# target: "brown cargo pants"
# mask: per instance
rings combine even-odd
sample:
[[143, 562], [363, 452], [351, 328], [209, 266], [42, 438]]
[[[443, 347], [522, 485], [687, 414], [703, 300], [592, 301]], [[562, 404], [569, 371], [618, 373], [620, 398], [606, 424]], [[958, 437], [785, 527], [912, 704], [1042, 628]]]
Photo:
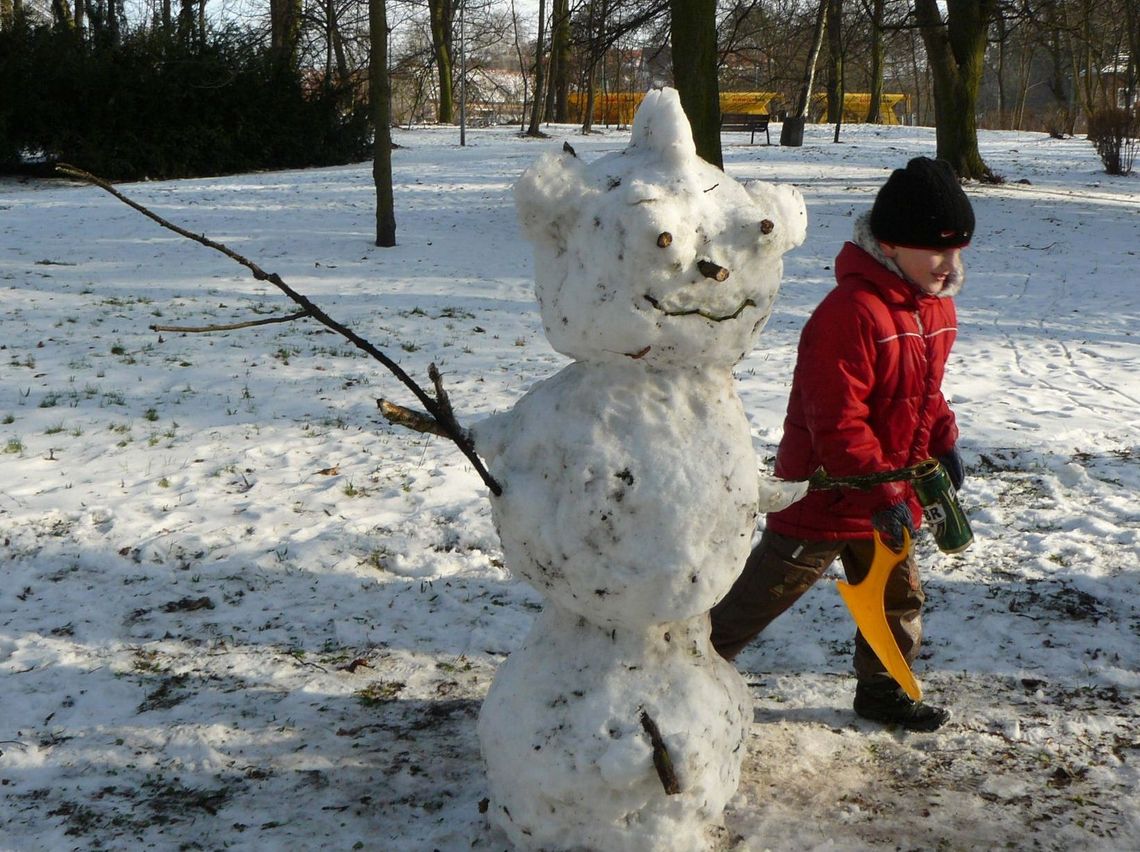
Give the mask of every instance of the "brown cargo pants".
[[[741, 574], [727, 596], [711, 610], [712, 644], [725, 659], [731, 660], [778, 616], [792, 606], [821, 576], [837, 557], [842, 561], [848, 583], [856, 584], [868, 574], [875, 546], [871, 540], [807, 541], [791, 538], [765, 530], [757, 547], [752, 551]], [[887, 582], [884, 599], [888, 623], [904, 657], [910, 665], [918, 655], [922, 636], [921, 612], [925, 597], [921, 587], [917, 565], [912, 554], [894, 569]], [[886, 676], [885, 669], [861, 634], [855, 631], [854, 671], [860, 680]]]

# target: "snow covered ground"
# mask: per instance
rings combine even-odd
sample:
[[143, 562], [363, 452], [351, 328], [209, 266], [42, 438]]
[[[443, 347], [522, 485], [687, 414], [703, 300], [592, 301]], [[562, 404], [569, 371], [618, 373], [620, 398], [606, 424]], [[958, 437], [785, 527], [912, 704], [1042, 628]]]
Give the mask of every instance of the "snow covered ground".
[[[129, 849], [504, 849], [479, 810], [486, 793], [474, 720], [498, 664], [522, 641], [540, 597], [505, 572], [483, 483], [451, 443], [390, 427], [376, 412], [376, 397], [417, 404], [384, 368], [313, 322], [204, 335], [151, 331], [150, 326], [232, 323], [291, 310], [293, 304], [226, 258], [164, 230], [98, 189], [61, 182], [0, 181], [0, 513], [0, 850]], [[757, 704], [743, 784], [713, 845], [719, 850], [884, 849], [1140, 849], [1140, 290], [1140, 177], [1107, 177], [1087, 140], [984, 131], [981, 152], [1006, 184], [967, 187], [979, 221], [959, 310], [962, 327], [945, 388], [959, 418], [969, 476], [962, 497], [978, 540], [963, 556], [944, 557], [920, 536], [928, 596], [927, 643], [918, 673], [931, 699], [954, 707], [954, 722], [932, 736], [876, 728], [851, 714], [850, 621], [832, 584], [822, 583], [738, 659]], [[532, 295], [530, 249], [517, 228], [509, 187], [538, 153], [570, 142], [585, 159], [625, 146], [624, 131], [581, 137], [568, 127], [539, 142], [504, 128], [469, 131], [464, 149], [453, 130], [397, 133], [397, 248], [375, 248], [370, 166], [121, 186], [129, 196], [188, 229], [225, 243], [292, 285], [394, 357], [423, 384], [434, 361], [465, 424], [505, 407], [567, 362], [546, 343]], [[847, 126], [837, 146], [824, 126], [808, 128], [803, 148], [748, 146], [743, 135], [726, 138], [726, 170], [735, 177], [795, 183], [808, 201], [808, 241], [789, 255], [776, 311], [757, 348], [736, 370], [762, 467], [770, 468], [780, 430], [799, 328], [832, 281], [830, 263], [889, 170], [935, 149], [932, 129]]]

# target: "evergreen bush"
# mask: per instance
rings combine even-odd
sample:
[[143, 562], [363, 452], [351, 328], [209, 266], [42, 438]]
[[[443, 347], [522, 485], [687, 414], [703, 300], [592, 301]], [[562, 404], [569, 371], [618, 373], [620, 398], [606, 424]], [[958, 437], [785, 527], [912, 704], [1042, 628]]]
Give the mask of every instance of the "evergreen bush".
[[367, 158], [371, 139], [367, 110], [347, 91], [318, 82], [309, 86], [300, 70], [282, 66], [254, 33], [234, 28], [212, 33], [205, 45], [194, 45], [161, 31], [141, 29], [125, 34], [117, 44], [78, 38], [74, 33], [22, 21], [0, 34], [0, 169], [25, 168], [30, 158], [68, 162], [109, 179], [171, 178], [338, 164]]

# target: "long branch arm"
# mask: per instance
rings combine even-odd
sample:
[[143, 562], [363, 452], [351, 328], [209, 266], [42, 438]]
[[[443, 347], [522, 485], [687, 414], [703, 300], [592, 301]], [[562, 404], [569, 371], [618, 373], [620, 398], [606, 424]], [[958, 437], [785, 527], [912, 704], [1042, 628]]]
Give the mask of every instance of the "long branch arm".
[[416, 396], [439, 425], [447, 437], [451, 439], [469, 460], [490, 490], [497, 496], [503, 492], [501, 486], [490, 474], [477, 454], [469, 434], [458, 424], [442, 386], [442, 379], [435, 365], [430, 365], [429, 372], [438, 395], [434, 399], [394, 361], [370, 342], [328, 315], [307, 297], [291, 288], [278, 274], [265, 272], [259, 265], [224, 245], [201, 234], [195, 234], [169, 221], [124, 195], [106, 181], [88, 172], [70, 165], [60, 164], [56, 169], [61, 173], [99, 187], [166, 229], [221, 253], [248, 269], [256, 280], [269, 282], [304, 310], [291, 318], [310, 317], [343, 337], [382, 364]]

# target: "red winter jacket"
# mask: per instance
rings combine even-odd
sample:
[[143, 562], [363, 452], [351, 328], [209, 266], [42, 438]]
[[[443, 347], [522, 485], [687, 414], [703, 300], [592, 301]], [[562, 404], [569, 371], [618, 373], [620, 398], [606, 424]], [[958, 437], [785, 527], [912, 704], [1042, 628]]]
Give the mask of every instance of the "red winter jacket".
[[[941, 391], [945, 365], [958, 329], [953, 299], [925, 295], [850, 241], [844, 245], [835, 262], [837, 285], [818, 305], [802, 331], [782, 440], [777, 453], [775, 473], [780, 478], [803, 481], [821, 466], [830, 476], [839, 477], [901, 468], [950, 451], [958, 437], [956, 421]], [[789, 508], [767, 515], [767, 528], [784, 535], [813, 541], [872, 537], [871, 513], [907, 499], [917, 524], [923, 515], [910, 485], [889, 483], [866, 490], [813, 491]]]

